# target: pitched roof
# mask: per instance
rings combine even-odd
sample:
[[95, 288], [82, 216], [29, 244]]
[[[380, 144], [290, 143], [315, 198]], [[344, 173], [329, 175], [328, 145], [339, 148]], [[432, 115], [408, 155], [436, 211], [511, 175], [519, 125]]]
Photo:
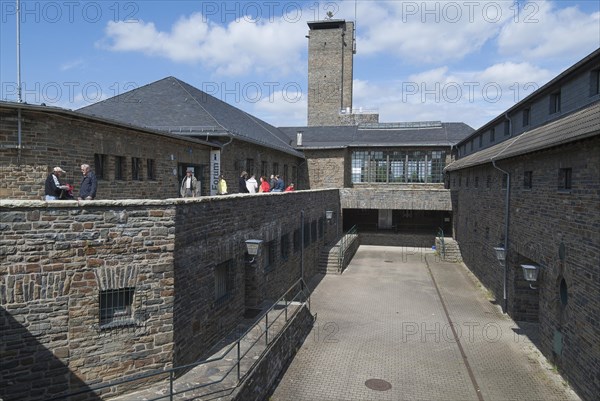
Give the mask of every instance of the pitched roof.
[[[279, 128], [288, 135], [297, 148], [310, 149], [328, 149], [354, 147], [384, 147], [413, 146], [426, 147], [454, 145], [473, 131], [471, 127], [463, 123], [419, 122], [421, 123], [387, 123], [352, 126], [287, 127]], [[297, 146], [296, 135], [300, 130], [303, 134], [301, 147]]]
[[218, 136], [230, 135], [240, 140], [257, 144], [300, 157], [305, 157], [290, 145], [289, 138], [277, 128], [186, 83], [174, 77], [168, 77], [103, 101], [81, 108], [78, 112], [118, 121], [135, 126], [145, 127], [176, 134], [206, 138]]
[[445, 170], [451, 171], [504, 159], [549, 148], [593, 136], [600, 135], [600, 102], [596, 102], [590, 106], [557, 120], [523, 133], [515, 137], [457, 160], [447, 166]]

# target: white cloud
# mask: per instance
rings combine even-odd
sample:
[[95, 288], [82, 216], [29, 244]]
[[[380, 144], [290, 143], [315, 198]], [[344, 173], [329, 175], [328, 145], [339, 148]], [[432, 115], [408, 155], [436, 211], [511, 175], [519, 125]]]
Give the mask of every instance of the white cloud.
[[361, 35], [358, 42], [358, 48], [362, 54], [392, 53], [396, 56], [413, 62], [440, 63], [450, 60], [459, 60], [469, 54], [477, 51], [488, 41], [492, 39], [499, 33], [503, 23], [510, 18], [510, 2], [487, 1], [483, 2], [408, 2], [387, 1], [383, 2], [361, 2], [358, 15]]
[[559, 9], [552, 3], [548, 1], [537, 1], [532, 3], [527, 2], [521, 11], [518, 20], [505, 25], [500, 34], [498, 40], [499, 50], [501, 54], [521, 60], [538, 60], [546, 58], [572, 58], [581, 54], [583, 48], [587, 54], [600, 46], [600, 12], [587, 14], [575, 6]]
[[216, 74], [224, 76], [237, 76], [256, 73], [267, 73], [282, 76], [298, 71], [301, 53], [306, 47], [305, 35], [306, 29], [305, 25], [298, 23], [290, 23], [285, 16], [271, 22], [267, 20], [255, 22], [248, 18], [243, 18], [223, 26], [211, 23], [200, 13], [195, 13], [187, 17], [182, 17], [172, 26], [169, 32], [158, 30], [154, 23], [141, 21], [135, 22], [109, 22], [105, 29], [105, 38], [97, 44], [110, 51], [129, 52], [139, 52], [149, 56], [163, 57], [177, 63], [199, 63], [213, 70]]
[[76, 59], [78, 60], [73, 60], [65, 62], [59, 66], [61, 72], [62, 71], [67, 71], [75, 69], [80, 67], [84, 65], [85, 64], [83, 60], [81, 59]]
[[287, 90], [276, 91], [269, 97], [265, 96], [258, 102], [254, 104], [253, 109], [250, 113], [259, 116], [263, 120], [275, 126], [305, 126], [307, 123], [307, 100], [303, 93], [290, 88]]

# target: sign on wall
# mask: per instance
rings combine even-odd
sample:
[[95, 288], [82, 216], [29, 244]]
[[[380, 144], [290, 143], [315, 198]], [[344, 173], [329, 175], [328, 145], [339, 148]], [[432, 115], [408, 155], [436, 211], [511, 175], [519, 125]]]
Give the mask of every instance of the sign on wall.
[[210, 153], [210, 195], [212, 196], [217, 195], [219, 177], [220, 175], [220, 150], [211, 150]]

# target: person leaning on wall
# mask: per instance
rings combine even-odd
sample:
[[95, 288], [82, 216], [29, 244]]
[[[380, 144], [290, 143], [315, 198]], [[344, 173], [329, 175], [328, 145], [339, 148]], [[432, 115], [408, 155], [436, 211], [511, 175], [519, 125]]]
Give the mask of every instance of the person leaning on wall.
[[97, 184], [97, 179], [93, 171], [91, 171], [89, 164], [81, 164], [81, 170], [83, 177], [80, 186], [79, 195], [78, 200], [92, 200], [96, 198]]
[[66, 185], [64, 185], [60, 182], [59, 178], [61, 175], [66, 173], [62, 168], [57, 166], [53, 168], [52, 174], [49, 174], [45, 182], [45, 201], [58, 200], [60, 196], [62, 191], [66, 191], [70, 188]]

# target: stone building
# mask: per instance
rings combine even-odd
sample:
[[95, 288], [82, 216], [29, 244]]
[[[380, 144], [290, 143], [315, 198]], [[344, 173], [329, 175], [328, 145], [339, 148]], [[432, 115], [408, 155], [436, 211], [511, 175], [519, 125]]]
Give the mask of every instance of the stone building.
[[[600, 51], [597, 50], [457, 144], [461, 157], [446, 168], [452, 199], [454, 233], [466, 264], [493, 293], [505, 311], [518, 321], [539, 323], [541, 350], [585, 400], [595, 400], [600, 392], [600, 324], [597, 318], [600, 313]], [[525, 280], [524, 272], [529, 266], [537, 267], [539, 276], [534, 284]], [[495, 248], [504, 248], [506, 260], [498, 262]]]
[[[1, 200], [0, 322], [2, 326], [0, 337], [0, 397], [4, 400], [42, 400], [146, 372], [189, 364], [202, 357], [217, 342], [240, 322], [246, 310], [276, 300], [301, 277], [308, 279], [316, 273], [318, 256], [322, 247], [336, 238], [336, 229], [326, 221], [325, 209], [339, 214], [339, 195], [336, 189], [288, 193], [204, 197], [195, 199], [74, 201], [47, 202], [43, 201]], [[263, 245], [253, 264], [248, 264], [245, 243], [249, 239], [263, 240]]]

